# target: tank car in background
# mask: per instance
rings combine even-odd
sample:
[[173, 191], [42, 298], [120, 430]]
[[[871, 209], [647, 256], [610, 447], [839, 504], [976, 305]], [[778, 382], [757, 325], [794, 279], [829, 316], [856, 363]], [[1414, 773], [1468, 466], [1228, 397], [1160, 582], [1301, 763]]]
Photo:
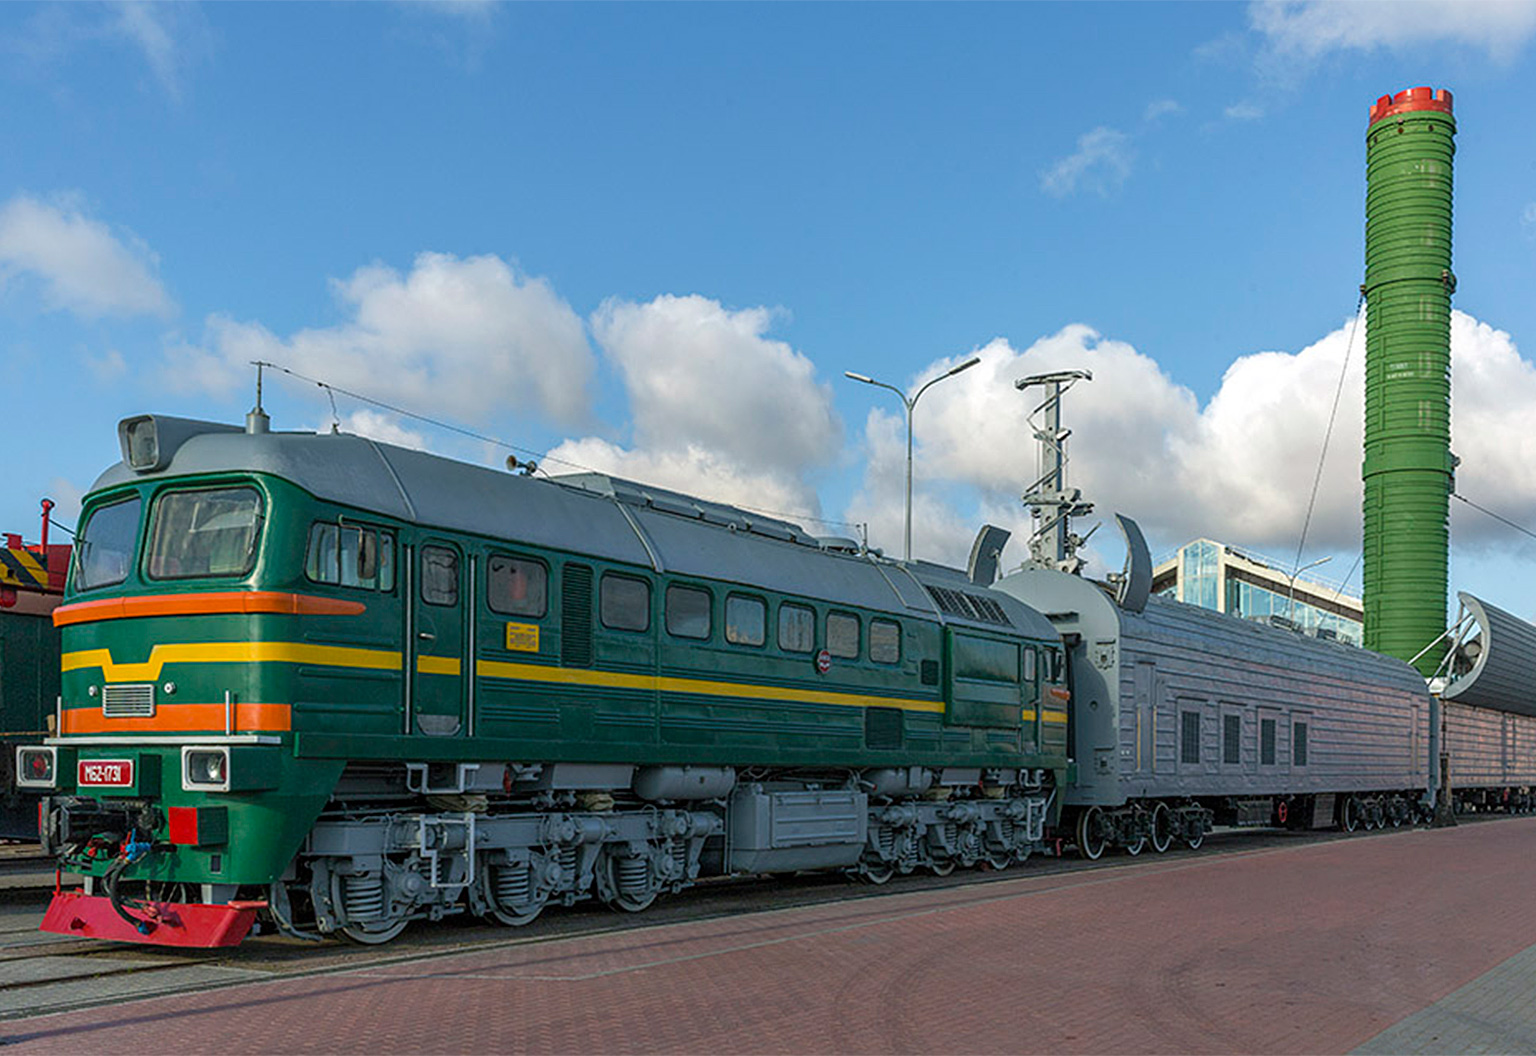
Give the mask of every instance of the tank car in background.
[[898, 872], [1019, 863], [1044, 844], [1068, 770], [1066, 665], [1055, 628], [1012, 596], [985, 589], [995, 573], [983, 554], [968, 572], [883, 558], [768, 516], [594, 474], [552, 479], [514, 476], [348, 435], [272, 434], [256, 411], [245, 429], [148, 415], [120, 424], [123, 458], [87, 494], [72, 579], [55, 619], [63, 631], [61, 730], [45, 747], [21, 751], [48, 769], [45, 840], [86, 889], [56, 896], [43, 927], [66, 934], [180, 945], [238, 943], [259, 912], [279, 928], [385, 942], [411, 921], [471, 911], [512, 926], [529, 922], [545, 907], [594, 898], [633, 912], [705, 875], [840, 869], [879, 883]]

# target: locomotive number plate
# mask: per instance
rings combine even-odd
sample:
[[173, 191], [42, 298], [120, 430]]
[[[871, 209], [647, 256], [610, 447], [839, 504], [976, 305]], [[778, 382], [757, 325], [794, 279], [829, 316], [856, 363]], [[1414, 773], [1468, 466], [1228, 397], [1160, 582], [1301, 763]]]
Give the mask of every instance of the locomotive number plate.
[[134, 765], [132, 760], [80, 760], [77, 766], [77, 774], [78, 784], [83, 786], [124, 788], [134, 786]]

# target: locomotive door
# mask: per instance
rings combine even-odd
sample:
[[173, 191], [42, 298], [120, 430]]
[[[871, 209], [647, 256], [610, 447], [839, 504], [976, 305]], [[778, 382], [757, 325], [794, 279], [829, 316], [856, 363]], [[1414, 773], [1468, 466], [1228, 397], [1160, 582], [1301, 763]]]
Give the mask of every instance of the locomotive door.
[[463, 555], [457, 547], [445, 541], [428, 540], [419, 547], [417, 565], [418, 590], [414, 591], [412, 633], [408, 646], [411, 653], [412, 702], [417, 732], [435, 736], [451, 736], [463, 731], [467, 683], [465, 659], [465, 611], [469, 600], [465, 580]]

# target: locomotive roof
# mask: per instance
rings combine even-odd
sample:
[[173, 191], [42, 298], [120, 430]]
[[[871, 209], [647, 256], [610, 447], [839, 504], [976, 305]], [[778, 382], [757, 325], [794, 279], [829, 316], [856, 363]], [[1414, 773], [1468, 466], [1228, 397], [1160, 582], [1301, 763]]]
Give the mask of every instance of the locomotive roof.
[[[1017, 600], [971, 584], [961, 571], [923, 562], [909, 565], [825, 547], [797, 524], [738, 508], [597, 473], [547, 478], [519, 476], [349, 434], [245, 433], [220, 424], [180, 422], [183, 427], [206, 424], [208, 432], [189, 428], [158, 470], [136, 471], [121, 461], [99, 476], [91, 491], [147, 480], [227, 472], [264, 473], [289, 481], [316, 497], [394, 519], [642, 566], [669, 573], [753, 584], [770, 590], [992, 630], [1008, 629], [1035, 638], [1057, 637], [1049, 621]], [[985, 597], [1007, 620], [974, 619], [947, 606], [942, 613], [924, 586]]]

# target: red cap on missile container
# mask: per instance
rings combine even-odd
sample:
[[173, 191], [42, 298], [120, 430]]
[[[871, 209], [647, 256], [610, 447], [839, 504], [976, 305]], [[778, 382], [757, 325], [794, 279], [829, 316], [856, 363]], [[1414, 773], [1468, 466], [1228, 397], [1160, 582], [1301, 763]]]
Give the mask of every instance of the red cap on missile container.
[[1370, 125], [1383, 118], [1408, 112], [1429, 110], [1452, 113], [1453, 94], [1448, 90], [1425, 87], [1416, 87], [1399, 92], [1395, 95], [1383, 95], [1370, 108]]

